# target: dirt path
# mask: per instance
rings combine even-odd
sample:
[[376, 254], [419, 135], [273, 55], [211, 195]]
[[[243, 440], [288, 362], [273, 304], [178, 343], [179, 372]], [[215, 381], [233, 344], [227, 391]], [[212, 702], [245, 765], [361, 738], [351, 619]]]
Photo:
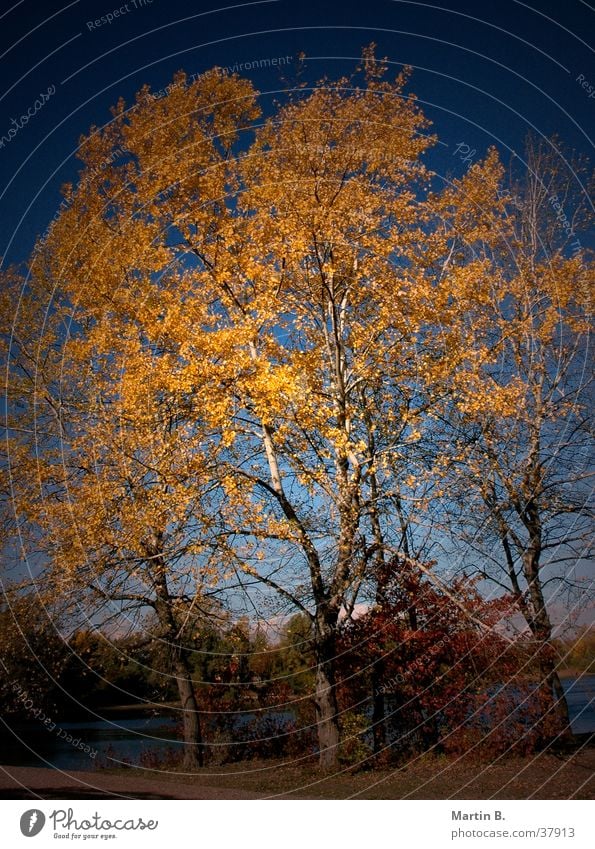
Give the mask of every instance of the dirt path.
[[0, 798], [85, 799], [116, 798], [131, 799], [257, 799], [263, 797], [258, 793], [230, 788], [210, 787], [156, 779], [142, 779], [137, 776], [115, 775], [100, 772], [66, 771], [44, 768], [0, 766]]

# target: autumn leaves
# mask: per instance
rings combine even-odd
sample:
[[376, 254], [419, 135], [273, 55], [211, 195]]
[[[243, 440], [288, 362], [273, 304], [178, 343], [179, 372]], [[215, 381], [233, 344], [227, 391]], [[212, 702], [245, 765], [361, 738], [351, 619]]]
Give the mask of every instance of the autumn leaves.
[[[467, 457], [474, 465], [469, 480], [491, 465], [492, 440], [481, 458], [468, 449], [468, 434], [488, 421], [512, 417], [528, 403], [526, 376], [517, 371], [529, 331], [546, 347], [555, 335], [554, 312], [574, 302], [575, 283], [587, 273], [582, 257], [527, 258], [520, 212], [494, 149], [459, 181], [441, 184], [422, 162], [434, 139], [414, 97], [407, 92], [408, 71], [391, 80], [370, 52], [354, 76], [295, 91], [264, 120], [250, 82], [215, 69], [190, 83], [181, 72], [166, 96], [155, 100], [144, 87], [132, 109], [120, 101], [106, 127], [92, 129], [79, 148], [83, 167], [78, 186], [65, 188], [70, 203], [34, 254], [12, 329], [9, 468], [18, 523], [29, 522], [31, 539], [43, 540], [44, 564], [57, 591], [79, 586], [92, 608], [153, 606], [173, 650], [183, 700], [193, 699], [183, 655], [185, 612], [213, 589], [238, 592], [247, 576], [267, 594], [310, 614], [314, 630], [321, 764], [335, 764], [340, 733], [334, 668], [335, 636], [342, 614], [373, 595], [377, 571], [410, 538], [415, 553], [416, 528], [431, 525], [431, 501], [421, 491], [447, 491], [449, 474]], [[186, 723], [198, 758], [200, 729]], [[11, 282], [15, 298], [22, 281]]]

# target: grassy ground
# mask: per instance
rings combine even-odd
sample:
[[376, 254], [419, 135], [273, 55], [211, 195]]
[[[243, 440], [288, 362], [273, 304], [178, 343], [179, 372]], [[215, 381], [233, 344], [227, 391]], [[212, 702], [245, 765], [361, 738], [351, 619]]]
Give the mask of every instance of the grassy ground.
[[127, 770], [126, 774], [144, 778], [195, 784], [207, 787], [246, 791], [269, 797], [335, 799], [357, 798], [372, 799], [487, 799], [491, 798], [506, 799], [591, 799], [595, 797], [595, 747], [592, 738], [583, 740], [573, 753], [544, 753], [528, 758], [510, 757], [491, 764], [482, 764], [452, 757], [423, 756], [396, 770], [345, 771], [329, 775], [321, 774], [314, 764], [286, 764], [282, 762], [256, 761], [220, 767], [205, 768], [190, 776], [174, 771]]

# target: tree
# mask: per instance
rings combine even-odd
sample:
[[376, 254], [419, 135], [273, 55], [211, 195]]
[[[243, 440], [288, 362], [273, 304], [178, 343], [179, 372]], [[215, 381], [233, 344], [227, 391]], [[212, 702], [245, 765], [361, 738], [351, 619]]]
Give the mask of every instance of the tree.
[[19, 594], [3, 590], [0, 611], [0, 661], [1, 677], [0, 694], [3, 715], [8, 717], [14, 714], [28, 715], [35, 709], [50, 714], [66, 704], [65, 694], [59, 690], [60, 680], [70, 661], [70, 650], [59, 629], [59, 619], [57, 611], [50, 609], [51, 600], [34, 593]]
[[[179, 313], [186, 309], [186, 322], [202, 321], [209, 304], [188, 304], [194, 283], [186, 270], [175, 273], [176, 247], [168, 247], [175, 221], [166, 225], [171, 204], [179, 217], [193, 215], [193, 224], [213, 216], [195, 203], [198, 194], [203, 205], [221, 193], [225, 159], [233, 134], [255, 113], [249, 84], [214, 72], [191, 85], [179, 74], [167, 99], [154, 100], [146, 88], [139, 93], [135, 108], [125, 113], [121, 103], [104, 131], [92, 130], [79, 149], [84, 168], [77, 188], [65, 187], [68, 204], [43, 245], [36, 247], [25, 282], [13, 269], [5, 276], [3, 296], [14, 308], [4, 311], [8, 354], [8, 468], [14, 512], [13, 529], [22, 536], [25, 557], [39, 550], [40, 580], [101, 616], [132, 616], [149, 608], [155, 610], [156, 636], [166, 642], [183, 709], [186, 769], [202, 764], [203, 752], [199, 713], [184, 640], [196, 612], [205, 606], [205, 592], [216, 580], [217, 563], [201, 549], [204, 498], [208, 500], [207, 458], [200, 450], [200, 415], [192, 403], [192, 382], [202, 369], [200, 356], [193, 358], [194, 379], [184, 367], [184, 343], [175, 335]], [[125, 161], [115, 164], [114, 147], [125, 152]]]
[[[488, 279], [485, 261], [456, 251], [445, 218], [457, 218], [457, 238], [487, 251], [503, 209], [495, 190], [502, 170], [493, 150], [458, 190], [427, 195], [433, 177], [420, 159], [434, 140], [414, 96], [407, 93], [408, 69], [391, 81], [370, 46], [353, 76], [296, 90], [247, 142], [238, 136], [259, 114], [250, 84], [216, 69], [191, 84], [179, 73], [165, 98], [154, 98], [145, 87], [130, 110], [120, 101], [109, 124], [81, 141], [83, 168], [77, 187], [66, 186], [67, 206], [34, 256], [24, 309], [32, 312], [12, 351], [13, 408], [24, 403], [32, 436], [11, 427], [11, 454], [23, 472], [14, 491], [18, 515], [44, 543], [45, 564], [60, 587], [74, 581], [93, 597], [128, 607], [153, 607], [172, 653], [186, 719], [187, 765], [192, 767], [201, 752], [196, 703], [182, 642], [187, 611], [202, 603], [211, 585], [260, 586], [312, 622], [320, 764], [326, 769], [336, 764], [340, 730], [335, 673], [337, 626], [352, 614], [358, 595], [390, 554], [401, 549], [403, 501], [415, 487], [422, 435], [436, 402], [431, 387], [441, 385], [466, 356], [468, 338], [461, 340], [459, 314], [461, 290], [471, 304]], [[40, 451], [36, 439], [42, 427], [49, 434]]]
[[[341, 704], [345, 710], [356, 709], [365, 722], [363, 731], [374, 735], [376, 722], [384, 724], [383, 747], [374, 749], [380, 761], [420, 751], [507, 752], [514, 745], [530, 751], [539, 740], [539, 729], [526, 719], [539, 715], [541, 706], [524, 684], [522, 674], [527, 653], [522, 640], [511, 640], [503, 626], [512, 606], [510, 597], [487, 601], [478, 591], [479, 576], [473, 581], [460, 576], [445, 583], [436, 576], [436, 563], [426, 563], [422, 572], [418, 561], [399, 554], [397, 563], [388, 561], [381, 577], [384, 599], [341, 630], [339, 659]], [[379, 718], [367, 710], [370, 703], [374, 706], [377, 688], [386, 699], [390, 709]], [[375, 673], [378, 666], [383, 670], [380, 676]], [[519, 702], [524, 716], [519, 717]]]
[[[492, 284], [467, 316], [473, 328], [470, 356], [457, 375], [442, 447], [453, 477], [447, 495], [452, 527], [472, 553], [464, 558], [467, 569], [475, 551], [480, 558], [473, 561], [477, 571], [513, 597], [531, 632], [548, 709], [558, 714], [562, 728], [569, 728], [568, 711], [559, 676], [547, 598], [560, 598], [560, 587], [580, 588], [575, 573], [577, 565], [592, 554], [592, 400], [592, 382], [588, 334], [591, 326], [592, 265], [588, 250], [580, 250], [577, 235], [585, 221], [587, 203], [580, 184], [585, 175], [584, 163], [563, 164], [555, 142], [528, 140], [524, 175], [513, 170], [505, 191], [507, 219], [500, 248], [491, 256]], [[559, 209], [569, 216], [565, 227]]]

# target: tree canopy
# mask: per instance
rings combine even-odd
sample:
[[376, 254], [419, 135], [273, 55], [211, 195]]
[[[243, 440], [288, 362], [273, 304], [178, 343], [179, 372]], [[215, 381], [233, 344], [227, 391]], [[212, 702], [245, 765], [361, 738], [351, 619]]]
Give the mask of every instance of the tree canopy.
[[[352, 76], [298, 88], [268, 116], [262, 117], [254, 88], [236, 75], [216, 69], [191, 82], [180, 72], [164, 98], [143, 87], [130, 107], [120, 100], [108, 123], [80, 140], [81, 179], [64, 189], [67, 206], [33, 255], [24, 280], [17, 272], [7, 275], [4, 296], [19, 301], [15, 319], [3, 329], [9, 341], [9, 475], [19, 531], [43, 551], [43, 566], [57, 591], [83, 590], [89, 604], [153, 610], [172, 651], [183, 704], [194, 717], [198, 711], [184, 644], [185, 627], [218, 589], [259, 584], [311, 620], [316, 671], [316, 703], [321, 765], [335, 764], [340, 740], [335, 673], [338, 623], [378, 580], [379, 568], [403, 549], [403, 511], [421, 525], [430, 502], [420, 494], [430, 478], [434, 499], [447, 489], [451, 472], [472, 483], [495, 520], [509, 523], [502, 537], [510, 546], [547, 485], [544, 461], [536, 459], [534, 440], [574, 402], [565, 369], [554, 372], [558, 350], [586, 331], [590, 271], [586, 255], [535, 254], [497, 152], [493, 148], [459, 180], [439, 182], [423, 161], [435, 138], [410, 88], [407, 68], [393, 80], [370, 47]], [[463, 437], [456, 451], [438, 451], [444, 422]], [[200, 728], [187, 721], [190, 767], [201, 752]], [[521, 553], [537, 543], [531, 529]]]

